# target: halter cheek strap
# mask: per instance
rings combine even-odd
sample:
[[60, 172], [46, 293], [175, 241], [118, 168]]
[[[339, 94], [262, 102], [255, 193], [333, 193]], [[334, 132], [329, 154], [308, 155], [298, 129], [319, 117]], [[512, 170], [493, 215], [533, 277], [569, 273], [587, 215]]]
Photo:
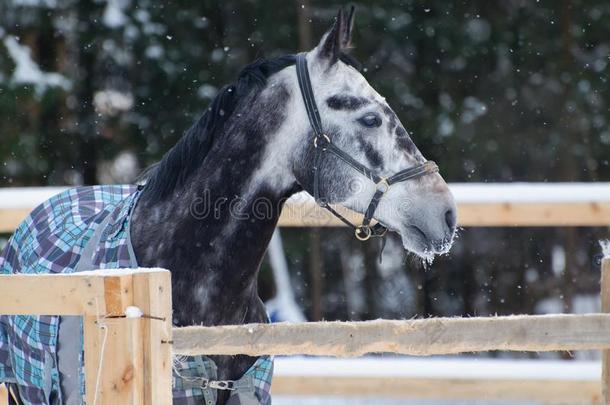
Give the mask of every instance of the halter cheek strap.
[[[388, 229], [380, 223], [370, 225], [377, 207], [382, 198], [393, 184], [419, 177], [424, 175], [438, 172], [438, 167], [433, 161], [428, 161], [401, 171], [387, 178], [380, 176], [372, 170], [354, 159], [348, 154], [333, 144], [328, 134], [323, 131], [320, 115], [315, 99], [307, 65], [306, 55], [302, 53], [296, 56], [296, 69], [298, 82], [311, 127], [314, 133], [313, 145], [315, 150], [314, 161], [314, 181], [313, 187], [315, 201], [322, 207], [329, 211], [344, 223], [354, 229], [356, 238], [363, 241], [373, 237], [383, 237]], [[355, 170], [376, 184], [376, 190], [367, 208], [361, 225], [355, 225], [339, 213], [324, 200], [320, 198], [319, 187], [319, 166], [323, 152], [329, 152], [334, 155]]]

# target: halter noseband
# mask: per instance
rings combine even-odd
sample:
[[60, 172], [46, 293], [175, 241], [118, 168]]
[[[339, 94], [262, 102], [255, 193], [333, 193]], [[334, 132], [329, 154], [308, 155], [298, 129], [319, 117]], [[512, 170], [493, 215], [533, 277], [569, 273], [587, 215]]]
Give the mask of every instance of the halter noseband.
[[[354, 159], [348, 154], [333, 144], [327, 134], [323, 131], [320, 117], [313, 91], [307, 65], [306, 54], [302, 53], [296, 56], [296, 69], [299, 86], [310, 123], [314, 133], [313, 145], [315, 149], [314, 166], [314, 196], [316, 203], [329, 211], [344, 223], [354, 229], [356, 238], [362, 241], [367, 240], [372, 237], [383, 237], [388, 229], [380, 223], [370, 224], [379, 203], [384, 195], [393, 184], [419, 177], [428, 174], [438, 172], [438, 167], [433, 161], [428, 161], [401, 171], [387, 178], [380, 176]], [[376, 190], [367, 208], [361, 225], [355, 225], [330, 206], [327, 202], [320, 199], [319, 192], [319, 165], [322, 152], [330, 152], [376, 184]]]

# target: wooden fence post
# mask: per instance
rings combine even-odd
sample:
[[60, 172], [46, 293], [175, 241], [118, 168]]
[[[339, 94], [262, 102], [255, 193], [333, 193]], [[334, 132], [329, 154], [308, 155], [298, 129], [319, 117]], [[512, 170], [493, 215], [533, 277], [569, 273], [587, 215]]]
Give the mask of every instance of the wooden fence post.
[[0, 405], [8, 405], [8, 390], [4, 384], [0, 384]]
[[[601, 281], [601, 309], [603, 313], [610, 313], [610, 258], [605, 258], [602, 260]], [[602, 400], [604, 405], [610, 405], [610, 350], [602, 350]]]
[[[121, 281], [111, 280], [105, 283], [105, 292], [103, 301], [110, 316], [88, 315], [84, 316], [84, 331], [86, 394], [86, 405], [116, 405], [120, 404], [141, 405], [162, 405], [171, 404], [171, 338], [172, 334], [171, 309], [171, 277], [169, 271], [138, 271]], [[133, 318], [125, 318], [124, 310], [116, 311], [107, 304], [123, 296], [130, 301], [130, 306], [138, 307], [144, 316]]]
[[96, 317], [86, 316], [84, 322], [86, 393], [86, 405], [119, 404], [145, 404], [143, 397], [144, 388], [143, 373], [144, 364], [141, 332], [143, 320], [138, 318], [133, 319], [121, 318], [109, 318], [98, 321]]
[[144, 372], [144, 400], [143, 405], [164, 405], [172, 403], [172, 303], [171, 274], [166, 270], [165, 272], [134, 274], [134, 303], [148, 316], [142, 319], [143, 328], [142, 333]]

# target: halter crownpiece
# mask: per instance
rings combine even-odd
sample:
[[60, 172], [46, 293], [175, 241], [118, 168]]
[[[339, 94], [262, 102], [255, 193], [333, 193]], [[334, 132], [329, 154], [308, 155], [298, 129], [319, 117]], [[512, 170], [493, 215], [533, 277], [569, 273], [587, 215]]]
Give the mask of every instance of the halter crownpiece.
[[[328, 134], [323, 131], [319, 111], [315, 100], [307, 65], [306, 54], [301, 53], [296, 56], [296, 69], [299, 86], [311, 127], [314, 133], [313, 146], [315, 150], [314, 163], [314, 196], [316, 203], [330, 212], [345, 224], [353, 228], [357, 239], [364, 241], [372, 237], [383, 237], [387, 231], [387, 227], [378, 222], [372, 226], [371, 223], [377, 207], [382, 198], [393, 184], [438, 172], [438, 166], [431, 160], [398, 172], [389, 177], [381, 177], [372, 170], [355, 160], [348, 154], [333, 144]], [[319, 163], [323, 152], [330, 152], [354, 169], [376, 184], [376, 190], [367, 208], [361, 225], [355, 225], [339, 213], [319, 196]]]

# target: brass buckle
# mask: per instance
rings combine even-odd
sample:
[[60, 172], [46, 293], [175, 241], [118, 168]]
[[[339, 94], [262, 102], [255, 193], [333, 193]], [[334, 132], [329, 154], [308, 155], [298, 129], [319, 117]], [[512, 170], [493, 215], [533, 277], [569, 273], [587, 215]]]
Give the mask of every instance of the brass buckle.
[[[318, 146], [318, 137], [317, 135], [314, 139], [314, 147], [317, 148]], [[330, 138], [325, 134], [320, 135], [325, 138], [325, 140], [329, 143], [331, 143]]]
[[434, 161], [426, 161], [424, 164], [424, 169], [426, 173], [434, 173], [439, 171], [439, 169], [437, 165]]
[[[361, 225], [356, 227], [355, 231], [355, 235], [357, 239], [361, 241], [365, 241], [369, 239], [371, 237], [372, 231], [369, 225]], [[360, 233], [364, 233], [363, 235]]]

